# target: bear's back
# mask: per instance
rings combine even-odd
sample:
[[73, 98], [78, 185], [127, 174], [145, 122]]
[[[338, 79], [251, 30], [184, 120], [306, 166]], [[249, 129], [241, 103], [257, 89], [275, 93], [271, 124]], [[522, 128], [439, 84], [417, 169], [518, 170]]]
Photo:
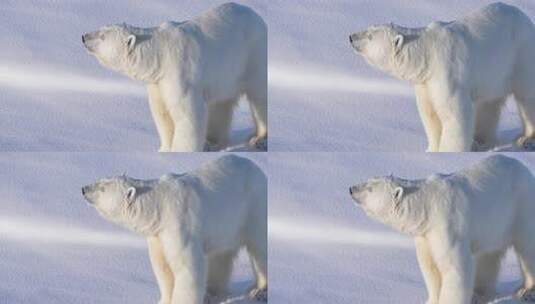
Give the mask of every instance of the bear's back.
[[[530, 24], [532, 25], [530, 18], [518, 8], [514, 6], [499, 2], [493, 3], [472, 12], [460, 19], [455, 23], [461, 25], [476, 33], [479, 31], [485, 32], [483, 28], [500, 28], [501, 30], [512, 29], [518, 30], [518, 26], [524, 26]], [[511, 34], [520, 34], [514, 32]]]

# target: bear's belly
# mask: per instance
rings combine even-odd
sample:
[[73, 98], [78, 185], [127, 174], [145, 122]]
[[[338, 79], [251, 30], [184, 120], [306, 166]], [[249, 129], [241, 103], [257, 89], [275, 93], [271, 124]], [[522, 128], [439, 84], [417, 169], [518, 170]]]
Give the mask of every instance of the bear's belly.
[[495, 81], [490, 82], [483, 79], [476, 79], [471, 94], [472, 100], [476, 103], [486, 103], [493, 102], [499, 99], [506, 97], [512, 93], [512, 87], [510, 77], [507, 75], [497, 75]]
[[472, 91], [472, 98], [477, 102], [486, 102], [491, 101], [505, 97], [512, 93], [512, 72], [514, 64], [512, 58], [503, 58], [500, 60], [494, 60], [484, 64], [482, 63], [476, 64], [476, 68], [479, 65], [483, 65], [482, 69], [476, 69], [471, 73]]
[[240, 243], [239, 238], [235, 237], [219, 238], [221, 237], [209, 237], [205, 239], [204, 246], [204, 252], [208, 255], [212, 255], [228, 251], [233, 251], [241, 247]]
[[512, 241], [510, 235], [503, 235], [499, 236], [495, 236], [489, 239], [483, 239], [477, 240], [472, 242], [471, 246], [471, 250], [474, 255], [480, 255], [484, 254], [503, 250], [507, 248], [511, 245]]
[[209, 88], [204, 91], [204, 98], [208, 104], [212, 104], [230, 101], [233, 101], [239, 98], [242, 93], [241, 87], [235, 83], [225, 86], [213, 86]]
[[471, 248], [472, 253], [476, 254], [480, 254], [502, 250], [510, 246], [512, 242], [512, 221], [506, 212], [500, 220], [492, 220], [488, 221], [484, 224], [472, 225], [478, 227], [473, 229], [474, 230], [472, 235]]

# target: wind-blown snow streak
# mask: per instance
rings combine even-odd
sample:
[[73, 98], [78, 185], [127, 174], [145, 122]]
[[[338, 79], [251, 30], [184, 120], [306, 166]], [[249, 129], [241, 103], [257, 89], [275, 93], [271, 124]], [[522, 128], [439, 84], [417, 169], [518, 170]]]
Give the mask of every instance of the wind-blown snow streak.
[[118, 95], [141, 96], [146, 96], [143, 86], [126, 81], [109, 80], [96, 78], [78, 74], [68, 71], [63, 71], [56, 67], [29, 68], [24, 66], [12, 65], [4, 62], [0, 62], [0, 87], [4, 86], [28, 90], [34, 90], [60, 92], [64, 91], [79, 92], [87, 92]]
[[9, 240], [25, 242], [54, 244], [57, 243], [62, 243], [78, 245], [93, 245], [123, 247], [145, 248], [146, 246], [141, 238], [136, 238], [127, 234], [105, 232], [101, 232], [93, 230], [70, 227], [72, 226], [54, 224], [49, 222], [40, 221], [32, 218], [27, 220], [14, 218], [0, 218], [0, 240]]
[[410, 97], [415, 94], [408, 85], [395, 81], [387, 81], [354, 76], [336, 72], [331, 72], [318, 68], [295, 68], [277, 64], [270, 64], [268, 82], [271, 87], [293, 90], [320, 91], [336, 91], [387, 95], [404, 96]]
[[331, 226], [324, 224], [320, 224], [316, 221], [311, 221], [314, 225], [283, 219], [270, 217], [269, 222], [269, 239], [275, 239], [289, 241], [321, 243], [344, 244], [349, 244], [384, 247], [390, 247], [413, 248], [413, 245], [409, 238], [400, 236], [394, 234], [362, 231], [362, 230]]

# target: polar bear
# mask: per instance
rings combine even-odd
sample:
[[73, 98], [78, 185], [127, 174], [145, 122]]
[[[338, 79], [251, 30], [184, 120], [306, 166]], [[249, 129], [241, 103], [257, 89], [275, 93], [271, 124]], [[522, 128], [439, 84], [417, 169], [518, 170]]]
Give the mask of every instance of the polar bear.
[[368, 63], [398, 78], [409, 81], [415, 89], [418, 108], [428, 140], [428, 151], [466, 151], [492, 148], [496, 143], [496, 131], [502, 106], [508, 95], [514, 94], [523, 124], [523, 134], [516, 139], [516, 144], [525, 148], [532, 146], [535, 138], [535, 62], [532, 57], [535, 52], [535, 28], [529, 17], [517, 8], [501, 3], [493, 3], [454, 22], [434, 22], [423, 28], [407, 28], [391, 24], [370, 27], [363, 31], [350, 35], [350, 42], [355, 51], [364, 57]]
[[248, 7], [232, 3], [227, 3], [210, 10], [190, 21], [180, 22], [165, 22], [158, 27], [148, 28], [140, 28], [124, 24], [103, 27], [97, 31], [83, 35], [82, 40], [89, 53], [95, 56], [102, 65], [146, 83], [148, 91], [150, 108], [161, 140], [160, 152], [174, 151], [186, 152], [221, 149], [228, 145], [234, 107], [241, 96], [245, 95], [249, 103], [256, 128], [255, 135], [250, 139], [249, 144], [263, 150], [267, 148], [267, 27], [261, 17]]
[[361, 207], [368, 216], [414, 237], [418, 260], [428, 291], [428, 304], [470, 304], [472, 299], [476, 303], [485, 303], [495, 296], [495, 286], [501, 258], [510, 246], [516, 251], [524, 277], [523, 285], [515, 296], [524, 301], [535, 302], [535, 239], [533, 235], [535, 228], [535, 180], [529, 169], [517, 160], [500, 155], [495, 155], [459, 172], [447, 175], [437, 174], [421, 180], [406, 180], [391, 176], [371, 179], [364, 183], [350, 187], [350, 193], [357, 205]]
[[154, 180], [141, 180], [123, 176], [100, 180], [93, 184], [82, 188], [83, 196], [103, 217], [143, 235], [147, 238], [151, 263], [158, 283], [161, 295], [160, 304], [198, 304], [228, 295], [227, 286], [232, 269], [234, 258], [241, 247], [245, 247], [248, 251], [256, 278], [256, 284], [250, 289], [249, 298], [267, 302], [267, 180], [263, 172], [250, 160], [229, 154], [207, 164], [192, 172], [180, 175], [170, 174]]

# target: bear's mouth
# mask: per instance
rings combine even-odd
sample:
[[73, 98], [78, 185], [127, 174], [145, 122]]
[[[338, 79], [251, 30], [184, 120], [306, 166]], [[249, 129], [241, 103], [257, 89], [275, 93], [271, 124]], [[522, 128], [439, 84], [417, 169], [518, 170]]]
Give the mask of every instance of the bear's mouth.
[[88, 45], [87, 42], [82, 43], [84, 44], [84, 46], [89, 53], [93, 54], [94, 52], [93, 48]]
[[359, 206], [360, 207], [362, 206], [362, 202], [361, 201], [354, 198], [352, 198], [355, 205]]

